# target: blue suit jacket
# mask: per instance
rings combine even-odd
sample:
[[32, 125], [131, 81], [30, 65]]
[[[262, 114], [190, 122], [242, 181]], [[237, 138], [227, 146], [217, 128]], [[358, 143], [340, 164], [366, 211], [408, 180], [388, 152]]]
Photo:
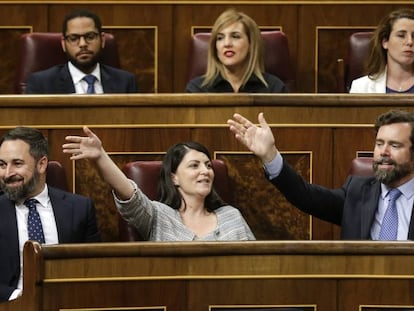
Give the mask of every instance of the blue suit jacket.
[[[63, 191], [59, 189], [48, 187], [49, 194], [55, 217], [57, 228], [59, 243], [100, 242], [100, 235], [97, 226], [94, 202], [89, 198]], [[7, 301], [13, 291], [16, 289], [20, 274], [20, 261], [18, 232], [16, 214], [14, 202], [10, 201], [4, 194], [0, 196], [0, 302]]]
[[[27, 80], [25, 92], [27, 94], [70, 94], [75, 93], [75, 88], [68, 67], [68, 63], [65, 64], [57, 65], [43, 71], [39, 71], [31, 74]], [[138, 92], [137, 83], [135, 77], [132, 73], [112, 67], [106, 65], [100, 64], [101, 74], [101, 81], [104, 93], [134, 93]]]
[[[370, 233], [378, 205], [381, 189], [380, 184], [375, 177], [371, 177], [349, 176], [343, 186], [338, 189], [328, 189], [319, 185], [310, 184], [297, 174], [295, 170], [284, 161], [282, 170], [278, 177], [271, 180], [271, 181], [291, 203], [301, 210], [318, 218], [341, 226], [341, 239], [348, 240], [371, 240]], [[414, 213], [412, 213], [408, 235], [409, 240], [414, 240]]]

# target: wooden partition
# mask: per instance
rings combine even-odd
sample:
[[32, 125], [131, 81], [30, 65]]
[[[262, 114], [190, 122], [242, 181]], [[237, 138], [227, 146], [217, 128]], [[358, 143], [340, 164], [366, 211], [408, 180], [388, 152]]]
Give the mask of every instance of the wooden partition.
[[30, 241], [26, 244], [24, 252], [24, 291], [20, 298], [12, 302], [0, 304], [0, 311], [37, 311], [160, 310], [167, 311], [269, 310], [326, 311], [389, 311], [414, 309], [414, 297], [412, 293], [414, 283], [414, 244], [410, 242], [389, 243], [383, 242], [331, 242], [313, 241], [303, 242], [283, 241], [234, 243], [218, 242], [199, 243], [195, 242], [179, 243], [114, 243], [41, 246]]
[[116, 95], [6, 96], [0, 96], [0, 135], [17, 125], [27, 125], [40, 128], [48, 138], [51, 148], [50, 158], [62, 162], [66, 170], [68, 181], [73, 191], [93, 198], [97, 208], [99, 226], [104, 242], [118, 242], [118, 216], [108, 187], [104, 184], [89, 161], [70, 161], [68, 155], [61, 153], [65, 135], [82, 135], [82, 125], [89, 125], [100, 137], [106, 149], [120, 167], [127, 161], [161, 159], [167, 148], [179, 141], [196, 140], [207, 146], [213, 157], [226, 161], [237, 207], [242, 211], [258, 240], [330, 240], [339, 238], [337, 227], [301, 213], [289, 204], [273, 186], [265, 180], [260, 161], [237, 142], [229, 130], [226, 122], [236, 111], [255, 121], [259, 112], [263, 111], [274, 132], [278, 148], [289, 163], [295, 167], [304, 178], [311, 182], [329, 187], [340, 187], [346, 178], [350, 162], [358, 154], [372, 152], [374, 142], [374, 134], [372, 125], [377, 115], [391, 109], [414, 109], [414, 97], [406, 95], [289, 94], [285, 95], [213, 94], [204, 95], [186, 94], [144, 94], [138, 95]]

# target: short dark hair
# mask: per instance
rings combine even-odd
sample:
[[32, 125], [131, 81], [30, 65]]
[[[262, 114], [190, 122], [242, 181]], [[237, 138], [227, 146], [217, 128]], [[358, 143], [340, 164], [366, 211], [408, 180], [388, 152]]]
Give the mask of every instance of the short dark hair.
[[391, 110], [389, 111], [384, 113], [378, 116], [374, 126], [376, 135], [378, 132], [380, 127], [387, 125], [398, 123], [409, 123], [411, 127], [411, 131], [410, 140], [412, 145], [411, 146], [411, 152], [414, 152], [414, 113], [408, 111], [402, 110]]
[[34, 128], [26, 127], [17, 127], [4, 134], [0, 139], [0, 146], [6, 141], [21, 140], [27, 143], [30, 147], [29, 153], [36, 161], [40, 160], [43, 156], [49, 157], [49, 150], [48, 141], [40, 131]]
[[[189, 142], [181, 142], [176, 144], [169, 148], [163, 160], [158, 187], [158, 194], [161, 202], [175, 209], [179, 209], [181, 207], [182, 197], [176, 186], [174, 184], [172, 180], [172, 174], [176, 173], [177, 168], [182, 161], [185, 155], [191, 150], [195, 150], [205, 154], [210, 161], [212, 159], [207, 148], [198, 142], [191, 141]], [[205, 207], [210, 212], [224, 205], [226, 205], [213, 188], [212, 190], [207, 196], [205, 200]]]
[[102, 31], [102, 24], [100, 19], [99, 16], [92, 12], [88, 10], [84, 9], [77, 9], [73, 11], [66, 15], [62, 25], [62, 35], [64, 36], [66, 35], [67, 27], [68, 22], [74, 18], [83, 17], [91, 18], [94, 22], [95, 26], [100, 34]]

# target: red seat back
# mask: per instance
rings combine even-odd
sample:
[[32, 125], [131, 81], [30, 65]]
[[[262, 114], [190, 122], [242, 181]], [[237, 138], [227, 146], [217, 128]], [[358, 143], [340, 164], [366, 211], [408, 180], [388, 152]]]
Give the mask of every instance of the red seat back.
[[354, 33], [349, 37], [348, 46], [347, 59], [340, 63], [341, 68], [340, 68], [337, 76], [338, 92], [340, 93], [345, 92], [349, 92], [353, 80], [354, 80], [366, 74], [364, 71], [365, 69], [366, 62], [368, 59], [371, 49], [371, 41], [373, 34], [372, 30], [365, 32], [358, 32]]
[[349, 172], [350, 175], [365, 176], [374, 176], [375, 174], [373, 170], [372, 163], [373, 165], [373, 158], [371, 157], [357, 157], [352, 160]]
[[[295, 87], [295, 73], [291, 63], [288, 45], [288, 41], [286, 35], [281, 31], [262, 31], [261, 33], [264, 45], [265, 55], [265, 71], [278, 77], [287, 85], [290, 91], [294, 91]], [[190, 47], [188, 81], [198, 76], [205, 74], [207, 66], [207, 59], [209, 44], [211, 33], [204, 32], [202, 33], [197, 33], [192, 36], [192, 41]]]
[[[140, 189], [152, 200], [158, 200], [157, 193], [158, 183], [162, 162], [160, 161], [136, 161], [127, 163], [122, 169], [127, 177], [135, 181]], [[213, 160], [212, 163], [215, 174], [214, 183], [214, 188], [224, 201], [231, 204], [233, 200], [232, 192], [230, 186], [230, 181], [228, 175], [227, 168], [224, 162], [220, 160]], [[119, 225], [119, 235], [121, 241], [133, 241], [140, 240], [139, 234], [137, 232], [133, 227], [128, 225], [124, 220], [120, 218]]]

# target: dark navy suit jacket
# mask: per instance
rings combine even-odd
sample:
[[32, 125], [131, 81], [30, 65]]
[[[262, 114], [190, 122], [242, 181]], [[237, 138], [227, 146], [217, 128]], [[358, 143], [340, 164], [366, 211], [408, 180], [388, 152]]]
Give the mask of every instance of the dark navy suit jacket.
[[[370, 233], [378, 205], [381, 188], [380, 183], [373, 177], [349, 176], [343, 186], [338, 189], [329, 189], [321, 186], [310, 184], [297, 174], [295, 170], [284, 161], [282, 170], [278, 177], [271, 180], [271, 181], [291, 203], [301, 210], [318, 218], [341, 226], [341, 239], [348, 240], [371, 240]], [[408, 240], [414, 240], [414, 213], [412, 213], [408, 235]]]
[[[33, 73], [27, 78], [25, 93], [28, 94], [70, 94], [75, 93], [75, 88], [68, 67], [68, 63], [65, 64], [57, 65], [45, 70]], [[100, 64], [101, 77], [101, 81], [104, 93], [138, 93], [137, 83], [135, 77], [132, 73], [112, 67], [106, 65]]]
[[[59, 243], [69, 243], [100, 242], [100, 236], [97, 225], [94, 203], [90, 198], [66, 192], [56, 188], [48, 187], [49, 194], [55, 217], [57, 228]], [[0, 302], [7, 301], [13, 291], [16, 289], [20, 274], [20, 259], [18, 233], [15, 204], [11, 201], [4, 194], [0, 196]]]

